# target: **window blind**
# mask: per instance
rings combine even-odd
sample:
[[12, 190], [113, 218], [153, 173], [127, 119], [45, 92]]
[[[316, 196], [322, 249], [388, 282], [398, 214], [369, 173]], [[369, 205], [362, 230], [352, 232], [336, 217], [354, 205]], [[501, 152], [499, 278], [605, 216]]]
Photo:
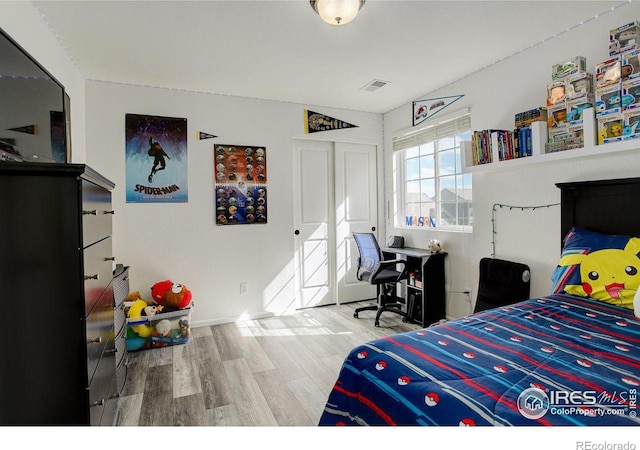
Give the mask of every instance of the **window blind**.
[[465, 113], [464, 115], [424, 127], [419, 130], [412, 131], [401, 136], [393, 138], [393, 150], [397, 151], [418, 146], [430, 142], [470, 130], [471, 126], [470, 113]]

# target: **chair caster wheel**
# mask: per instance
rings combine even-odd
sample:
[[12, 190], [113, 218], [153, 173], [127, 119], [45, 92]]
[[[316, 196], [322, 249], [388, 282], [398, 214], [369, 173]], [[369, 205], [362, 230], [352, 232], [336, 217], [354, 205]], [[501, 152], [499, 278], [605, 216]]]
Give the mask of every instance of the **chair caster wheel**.
[[408, 318], [404, 317], [402, 319], [403, 324], [404, 323], [405, 323], [409, 322]]
[[358, 318], [358, 313], [356, 312], [354, 312], [353, 316], [354, 318]]
[[379, 321], [375, 321], [374, 325], [376, 326], [374, 327], [379, 327], [380, 326]]

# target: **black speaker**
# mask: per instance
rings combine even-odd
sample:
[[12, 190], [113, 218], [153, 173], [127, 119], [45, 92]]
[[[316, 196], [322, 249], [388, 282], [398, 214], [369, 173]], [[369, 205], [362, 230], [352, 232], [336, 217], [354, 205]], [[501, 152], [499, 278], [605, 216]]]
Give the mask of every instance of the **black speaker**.
[[401, 236], [390, 236], [388, 242], [387, 241], [387, 246], [393, 248], [403, 248], [404, 246], [404, 238]]

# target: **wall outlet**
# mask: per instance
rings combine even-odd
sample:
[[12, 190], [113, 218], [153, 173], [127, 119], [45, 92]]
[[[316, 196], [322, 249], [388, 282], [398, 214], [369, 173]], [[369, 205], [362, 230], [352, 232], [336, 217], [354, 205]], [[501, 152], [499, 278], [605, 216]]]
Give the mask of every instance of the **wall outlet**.
[[241, 282], [240, 285], [240, 293], [241, 295], [245, 295], [248, 294], [248, 283], [246, 282]]

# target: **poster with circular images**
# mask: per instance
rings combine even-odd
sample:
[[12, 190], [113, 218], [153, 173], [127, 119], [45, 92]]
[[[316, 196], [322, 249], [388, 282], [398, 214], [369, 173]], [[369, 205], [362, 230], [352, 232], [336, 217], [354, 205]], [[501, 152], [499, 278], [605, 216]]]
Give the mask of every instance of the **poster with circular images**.
[[262, 147], [216, 144], [214, 148], [214, 164], [216, 221], [217, 225], [258, 224], [267, 222], [267, 192], [266, 149]]

